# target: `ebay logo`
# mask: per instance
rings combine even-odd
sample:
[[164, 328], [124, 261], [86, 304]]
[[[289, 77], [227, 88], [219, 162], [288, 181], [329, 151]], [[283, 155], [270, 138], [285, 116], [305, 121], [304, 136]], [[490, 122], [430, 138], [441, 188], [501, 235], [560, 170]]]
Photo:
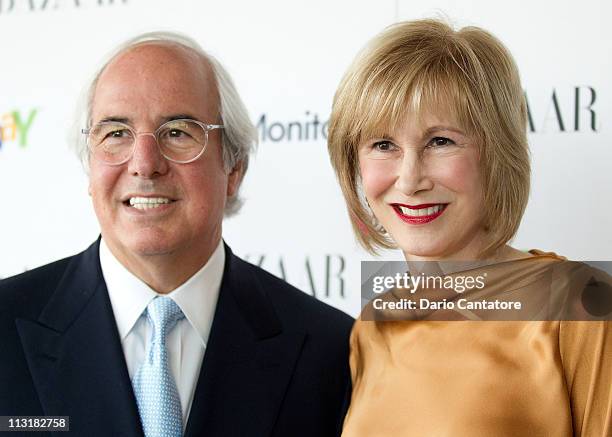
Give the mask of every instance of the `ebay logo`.
[[0, 151], [9, 143], [16, 143], [19, 147], [24, 148], [28, 145], [28, 134], [37, 115], [37, 109], [33, 109], [28, 112], [24, 111], [14, 110], [0, 115]]

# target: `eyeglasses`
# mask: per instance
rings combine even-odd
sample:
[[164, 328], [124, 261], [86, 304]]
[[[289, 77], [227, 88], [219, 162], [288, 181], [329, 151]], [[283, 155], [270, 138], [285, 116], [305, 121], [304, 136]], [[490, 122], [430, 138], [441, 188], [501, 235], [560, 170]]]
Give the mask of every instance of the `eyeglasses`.
[[101, 122], [88, 129], [82, 129], [82, 133], [87, 136], [87, 145], [93, 158], [110, 165], [120, 165], [128, 161], [133, 154], [135, 144], [138, 137], [144, 135], [153, 136], [156, 140], [161, 154], [170, 161], [181, 164], [186, 164], [197, 160], [205, 151], [208, 141], [208, 135], [211, 130], [224, 128], [223, 125], [206, 124], [197, 120], [187, 119], [178, 119], [169, 121], [163, 124], [154, 132], [137, 132], [131, 127], [125, 123], [110, 121]]

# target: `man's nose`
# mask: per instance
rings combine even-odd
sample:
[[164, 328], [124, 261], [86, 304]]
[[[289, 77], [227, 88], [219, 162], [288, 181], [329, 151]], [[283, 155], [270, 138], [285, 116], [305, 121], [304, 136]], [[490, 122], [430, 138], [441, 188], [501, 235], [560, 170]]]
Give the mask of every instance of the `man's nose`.
[[168, 169], [168, 161], [161, 153], [155, 134], [151, 133], [141, 133], [136, 136], [131, 159], [128, 162], [128, 168], [131, 174], [135, 176], [150, 177], [154, 177], [157, 175], [162, 175], [166, 173]]
[[396, 171], [398, 172], [395, 184], [397, 189], [407, 196], [411, 196], [421, 191], [431, 190], [434, 184], [428, 175], [428, 170], [421, 151], [416, 148], [410, 147], [405, 151]]

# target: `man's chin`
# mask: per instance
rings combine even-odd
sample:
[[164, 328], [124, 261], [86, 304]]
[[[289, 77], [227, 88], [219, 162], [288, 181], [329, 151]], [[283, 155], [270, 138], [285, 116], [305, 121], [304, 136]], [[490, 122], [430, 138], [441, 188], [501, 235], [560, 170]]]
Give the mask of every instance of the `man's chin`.
[[170, 255], [177, 251], [179, 245], [167, 237], [161, 236], [157, 237], [136, 238], [125, 248], [134, 255], [139, 256], [159, 256]]
[[127, 238], [122, 238], [113, 242], [108, 240], [103, 233], [103, 237], [113, 252], [118, 251], [122, 253], [114, 255], [118, 257], [124, 257], [129, 258], [171, 255], [172, 253], [176, 252], [180, 244], [164, 232], [152, 229], [142, 230], [135, 230], [128, 235]]
[[131, 251], [135, 255], [143, 257], [166, 256], [170, 255], [175, 251], [166, 245], [156, 244], [149, 244], [145, 245], [141, 245]]

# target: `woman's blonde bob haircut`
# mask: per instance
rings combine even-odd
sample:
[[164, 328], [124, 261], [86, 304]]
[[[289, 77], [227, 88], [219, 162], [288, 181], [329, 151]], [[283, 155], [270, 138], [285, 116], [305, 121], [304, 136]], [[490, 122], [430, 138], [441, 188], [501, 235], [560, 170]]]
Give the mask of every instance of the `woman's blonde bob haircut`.
[[361, 52], [345, 74], [335, 95], [329, 127], [328, 146], [331, 160], [346, 200], [352, 223], [359, 242], [373, 254], [380, 248], [394, 248], [394, 243], [380, 227], [367, 206], [362, 190], [358, 158], [358, 146], [363, 141], [390, 133], [408, 116], [421, 116], [426, 113], [449, 117], [478, 143], [485, 209], [484, 226], [491, 238], [481, 256], [487, 256], [510, 240], [516, 232], [528, 200], [530, 179], [526, 105], [517, 68], [511, 55], [499, 40], [485, 30], [475, 27], [466, 27], [456, 31], [447, 24], [437, 20], [427, 19], [398, 23], [391, 26], [373, 39]]

